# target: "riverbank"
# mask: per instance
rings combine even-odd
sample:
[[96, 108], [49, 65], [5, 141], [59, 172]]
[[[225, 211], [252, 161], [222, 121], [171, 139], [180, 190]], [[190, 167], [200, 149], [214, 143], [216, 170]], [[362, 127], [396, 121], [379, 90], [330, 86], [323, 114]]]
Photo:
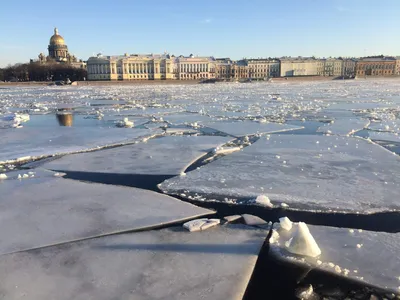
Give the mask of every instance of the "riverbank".
[[[73, 85], [82, 86], [112, 86], [119, 85], [123, 86], [132, 85], [189, 85], [198, 84], [201, 82], [198, 80], [135, 80], [133, 81], [77, 81], [73, 83]], [[273, 78], [271, 82], [319, 82], [337, 80], [343, 81], [341, 79], [337, 79], [337, 77], [310, 76], [308, 77], [287, 77]], [[31, 81], [29, 82], [0, 82], [0, 87], [5, 86], [47, 86], [55, 82], [39, 82]], [[356, 80], [396, 80], [400, 79], [400, 76], [370, 76], [354, 79], [345, 79], [349, 81]]]

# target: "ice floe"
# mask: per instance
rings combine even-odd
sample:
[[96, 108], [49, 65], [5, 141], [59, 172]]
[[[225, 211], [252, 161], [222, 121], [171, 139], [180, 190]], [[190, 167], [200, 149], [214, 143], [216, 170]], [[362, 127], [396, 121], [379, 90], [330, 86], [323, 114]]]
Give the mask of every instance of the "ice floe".
[[93, 128], [88, 127], [84, 129], [76, 127], [47, 127], [43, 128], [23, 128], [16, 131], [8, 129], [2, 131], [2, 142], [0, 148], [0, 161], [16, 160], [21, 157], [29, 156], [33, 157], [37, 157], [78, 152], [96, 149], [107, 146], [129, 143], [147, 136], [152, 136], [156, 134], [161, 134], [161, 131], [155, 131], [144, 129]]
[[211, 214], [211, 211], [183, 202], [171, 197], [150, 191], [133, 188], [84, 182], [56, 177], [54, 172], [35, 170], [23, 171], [30, 176], [29, 172], [38, 177], [22, 179], [8, 179], [0, 181], [0, 254], [28, 249], [119, 232], [135, 230], [173, 223]]
[[350, 135], [366, 127], [370, 124], [369, 120], [352, 118], [350, 119], [337, 119], [332, 122], [320, 127], [317, 131], [317, 132], [321, 132], [326, 134], [345, 135]]
[[215, 122], [207, 122], [203, 123], [204, 126], [209, 127], [228, 134], [237, 137], [260, 133], [261, 134], [286, 131], [297, 130], [304, 128], [303, 127], [285, 124], [273, 123], [262, 123], [250, 121], [219, 121]]
[[[282, 230], [280, 224], [274, 224], [274, 230], [280, 233], [275, 235], [274, 239], [270, 239], [270, 255], [276, 258], [281, 259], [310, 268], [315, 268], [353, 279], [358, 280], [377, 287], [398, 293], [399, 280], [400, 260], [398, 254], [400, 250], [400, 233], [391, 233], [351, 230], [344, 228], [339, 228], [322, 226], [306, 225], [302, 222], [298, 223], [293, 223], [293, 227], [290, 231]], [[291, 249], [295, 236], [301, 233], [309, 243], [304, 243], [299, 239], [296, 247]]]
[[137, 300], [160, 299], [191, 299], [242, 300], [252, 274], [260, 251], [268, 231], [241, 225], [226, 225], [194, 234], [188, 233], [185, 229], [176, 227], [160, 230], [110, 236], [29, 251], [0, 256], [0, 289], [7, 299], [16, 299], [22, 297], [32, 300], [45, 300], [94, 299], [101, 300], [133, 298]]
[[188, 193], [197, 193], [206, 199], [216, 199], [221, 201], [225, 198], [238, 199], [253, 197], [263, 194], [269, 198], [274, 205], [278, 206], [282, 203], [288, 204], [291, 209], [298, 209], [316, 211], [372, 213], [382, 211], [400, 211], [400, 205], [397, 200], [400, 189], [400, 160], [398, 156], [380, 146], [359, 138], [332, 136], [290, 135], [271, 135], [270, 139], [262, 138], [252, 145], [240, 151], [221, 158], [211, 163], [189, 173], [185, 177], [173, 178], [167, 180], [159, 186], [163, 191], [172, 194], [181, 192]]
[[129, 174], [178, 175], [182, 172], [195, 161], [209, 152], [215, 147], [226, 143], [232, 138], [215, 136], [167, 136], [159, 138], [152, 139], [145, 143], [141, 143], [93, 152], [84, 153], [69, 155], [53, 161], [44, 164], [43, 167], [54, 170], [107, 173]]

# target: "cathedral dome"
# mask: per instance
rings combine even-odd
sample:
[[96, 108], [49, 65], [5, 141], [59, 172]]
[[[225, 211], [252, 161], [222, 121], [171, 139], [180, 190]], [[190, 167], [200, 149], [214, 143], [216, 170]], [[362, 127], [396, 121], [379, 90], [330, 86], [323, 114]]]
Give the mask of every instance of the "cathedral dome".
[[64, 38], [60, 35], [58, 34], [58, 30], [56, 27], [54, 30], [54, 34], [50, 39], [50, 45], [65, 45], [65, 43]]

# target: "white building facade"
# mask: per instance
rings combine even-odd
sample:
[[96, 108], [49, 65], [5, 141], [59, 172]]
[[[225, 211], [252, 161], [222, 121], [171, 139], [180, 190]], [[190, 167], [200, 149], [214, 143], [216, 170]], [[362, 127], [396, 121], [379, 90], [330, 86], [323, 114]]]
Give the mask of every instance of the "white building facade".
[[252, 79], [257, 80], [280, 76], [280, 64], [279, 60], [264, 58], [261, 58], [257, 59], [244, 59], [243, 62], [248, 66], [249, 72], [249, 78]]
[[151, 54], [147, 55], [131, 54], [126, 54], [122, 56], [108, 56], [98, 55], [95, 57], [90, 57], [87, 62], [88, 80], [178, 80], [197, 80], [215, 77], [215, 60], [211, 57], [198, 57], [190, 56], [186, 57], [182, 56], [178, 57], [172, 56], [168, 54], [158, 55]]
[[281, 58], [280, 61], [280, 77], [306, 76], [314, 76], [318, 75], [319, 60], [312, 58]]

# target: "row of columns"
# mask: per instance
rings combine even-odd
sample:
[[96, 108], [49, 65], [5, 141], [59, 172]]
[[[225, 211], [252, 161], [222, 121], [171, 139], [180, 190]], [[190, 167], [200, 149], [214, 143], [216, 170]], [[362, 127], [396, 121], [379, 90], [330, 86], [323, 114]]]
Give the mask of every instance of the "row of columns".
[[209, 70], [209, 65], [205, 63], [198, 64], [194, 64], [192, 63], [190, 64], [180, 64], [180, 72], [208, 72]]
[[[153, 65], [152, 64], [140, 63], [124, 63], [124, 73], [127, 74], [137, 74], [154, 73]], [[156, 73], [158, 73], [158, 69], [156, 65], [155, 72]]]
[[91, 64], [87, 66], [88, 70], [89, 73], [94, 74], [106, 74], [115, 73], [115, 70], [111, 70], [110, 65], [106, 64]]

